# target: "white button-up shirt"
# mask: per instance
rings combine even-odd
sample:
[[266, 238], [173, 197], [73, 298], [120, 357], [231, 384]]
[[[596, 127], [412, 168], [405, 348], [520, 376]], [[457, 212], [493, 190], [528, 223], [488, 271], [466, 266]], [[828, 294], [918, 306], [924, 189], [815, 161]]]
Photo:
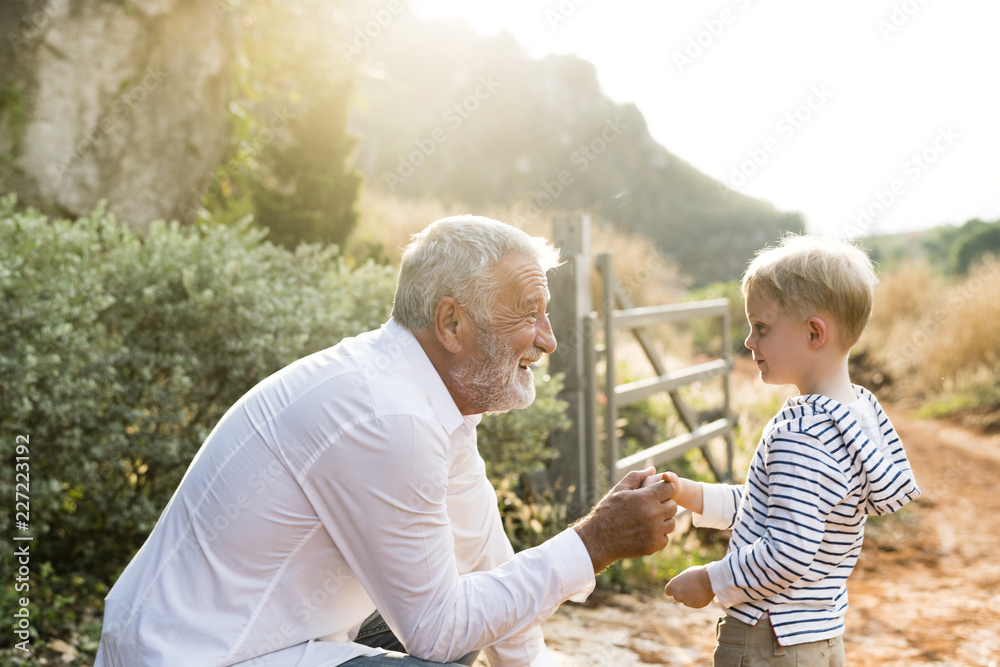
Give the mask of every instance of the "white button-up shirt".
[[391, 320], [381, 328], [299, 360], [260, 383], [230, 409], [204, 443], [152, 533], [107, 596], [102, 638], [95, 667], [258, 665], [262, 667], [331, 665], [382, 652], [353, 642], [362, 621], [377, 608], [411, 655], [435, 662], [453, 661], [473, 650], [485, 648], [492, 665], [550, 665], [539, 626], [566, 599], [584, 600], [595, 584], [590, 557], [576, 532], [570, 528], [541, 546], [514, 555], [497, 510], [496, 497], [476, 447], [477, 416], [463, 416], [414, 335]]

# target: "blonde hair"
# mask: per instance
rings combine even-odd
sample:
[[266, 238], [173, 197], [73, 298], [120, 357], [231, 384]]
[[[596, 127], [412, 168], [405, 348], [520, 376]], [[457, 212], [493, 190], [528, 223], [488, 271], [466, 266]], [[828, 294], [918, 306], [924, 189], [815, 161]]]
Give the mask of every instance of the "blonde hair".
[[753, 294], [771, 301], [784, 310], [806, 318], [818, 312], [827, 315], [837, 324], [843, 349], [848, 350], [858, 341], [871, 316], [875, 285], [878, 281], [872, 262], [865, 252], [848, 242], [826, 237], [789, 235], [781, 239], [777, 247], [761, 249], [750, 263], [742, 278], [741, 291], [745, 299]]

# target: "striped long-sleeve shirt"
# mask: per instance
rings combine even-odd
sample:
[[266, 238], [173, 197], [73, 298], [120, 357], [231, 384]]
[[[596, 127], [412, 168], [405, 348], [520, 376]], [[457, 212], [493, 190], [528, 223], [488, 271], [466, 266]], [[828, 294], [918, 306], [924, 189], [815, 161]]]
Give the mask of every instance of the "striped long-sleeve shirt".
[[707, 566], [715, 596], [731, 616], [754, 625], [767, 611], [780, 644], [791, 645], [835, 637], [843, 633], [847, 601], [846, 582], [861, 552], [866, 515], [892, 513], [920, 494], [898, 435], [873, 394], [855, 385], [860, 400], [849, 407], [821, 394], [790, 397], [778, 414], [767, 424], [752, 460], [745, 485], [704, 484], [705, 514], [695, 517], [696, 525], [733, 530], [727, 557]]

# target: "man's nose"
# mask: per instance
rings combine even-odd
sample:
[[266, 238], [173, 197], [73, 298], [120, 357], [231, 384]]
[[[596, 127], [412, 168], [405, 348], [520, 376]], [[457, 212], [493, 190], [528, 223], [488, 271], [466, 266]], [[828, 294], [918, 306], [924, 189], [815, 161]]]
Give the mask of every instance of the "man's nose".
[[553, 353], [557, 345], [556, 339], [547, 315], [543, 313], [539, 317], [536, 324], [536, 334], [534, 344], [548, 354]]

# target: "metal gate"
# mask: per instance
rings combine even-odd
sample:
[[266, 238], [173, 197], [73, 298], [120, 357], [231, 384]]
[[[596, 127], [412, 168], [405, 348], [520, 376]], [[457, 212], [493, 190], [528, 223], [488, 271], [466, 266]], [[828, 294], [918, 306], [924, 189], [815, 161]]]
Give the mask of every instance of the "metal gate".
[[[590, 258], [590, 222], [587, 216], [572, 216], [555, 220], [553, 239], [566, 263], [550, 276], [550, 316], [558, 345], [549, 362], [550, 373], [564, 373], [564, 387], [560, 397], [569, 403], [568, 415], [574, 426], [552, 435], [552, 444], [561, 454], [550, 466], [550, 478], [561, 480], [563, 489], [575, 489], [567, 499], [571, 516], [581, 516], [600, 496], [630, 470], [652, 465], [659, 467], [697, 447], [718, 481], [732, 481], [733, 417], [731, 413], [729, 373], [732, 368], [729, 301], [725, 299], [638, 308], [633, 307], [613, 271], [613, 256], [609, 253], [599, 254], [593, 267]], [[688, 432], [623, 458], [618, 436], [620, 409], [662, 392], [668, 394], [682, 424]], [[706, 318], [719, 323], [722, 348], [717, 359], [669, 372], [652, 343], [649, 329], [655, 326]], [[624, 331], [631, 332], [654, 369], [655, 376], [623, 384], [617, 384], [615, 334]], [[711, 420], [703, 422], [701, 416], [687, 405], [678, 391], [685, 386], [718, 378], [722, 383], [722, 403]], [[599, 311], [590, 308], [591, 268], [600, 270], [602, 298]], [[725, 440], [724, 460], [719, 461], [707, 445], [718, 437]], [[603, 433], [598, 434], [601, 392], [597, 369], [603, 359]]]

